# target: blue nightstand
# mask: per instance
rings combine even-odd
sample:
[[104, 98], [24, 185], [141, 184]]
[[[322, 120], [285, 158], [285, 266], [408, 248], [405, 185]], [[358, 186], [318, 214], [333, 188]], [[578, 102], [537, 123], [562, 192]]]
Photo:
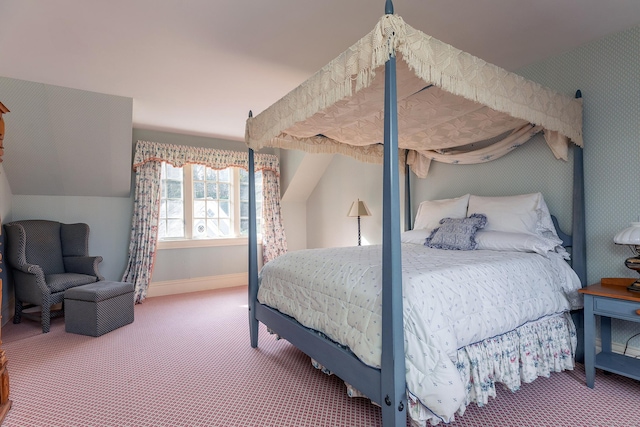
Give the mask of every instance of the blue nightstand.
[[[593, 388], [596, 368], [615, 373], [640, 380], [640, 359], [613, 353], [611, 349], [611, 319], [615, 318], [635, 322], [640, 322], [640, 293], [628, 291], [626, 287], [635, 280], [633, 279], [603, 278], [600, 283], [579, 290], [584, 296], [584, 324], [585, 362], [586, 382], [588, 387]], [[601, 316], [601, 339], [602, 351], [596, 355], [595, 340], [596, 336], [596, 315]]]

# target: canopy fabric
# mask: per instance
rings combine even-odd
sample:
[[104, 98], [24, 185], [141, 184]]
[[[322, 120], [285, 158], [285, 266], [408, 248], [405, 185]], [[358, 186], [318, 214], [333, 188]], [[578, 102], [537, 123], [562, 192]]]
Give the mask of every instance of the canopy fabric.
[[[388, 14], [383, 16], [372, 31], [294, 90], [255, 117], [247, 119], [246, 142], [254, 151], [266, 146], [326, 153], [342, 153], [367, 162], [382, 162], [384, 78], [384, 65], [391, 54], [397, 57], [397, 80], [399, 148], [409, 150], [407, 158], [417, 176], [425, 175], [431, 160], [453, 163], [473, 163], [491, 160], [505, 154], [542, 130], [556, 157], [566, 159], [569, 140], [582, 147], [582, 102], [572, 96], [559, 94], [435, 39], [407, 25], [400, 16]], [[474, 144], [493, 139], [501, 135], [507, 135], [499, 147], [489, 148], [483, 143], [478, 153]]]

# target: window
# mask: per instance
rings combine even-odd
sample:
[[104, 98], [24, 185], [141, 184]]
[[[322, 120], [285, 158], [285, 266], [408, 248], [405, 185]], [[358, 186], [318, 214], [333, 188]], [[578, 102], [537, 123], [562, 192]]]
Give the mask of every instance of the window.
[[[160, 241], [230, 239], [248, 236], [249, 205], [248, 198], [248, 172], [237, 167], [217, 170], [201, 165], [190, 164], [178, 169], [169, 164], [162, 162], [161, 199], [158, 236]], [[261, 228], [262, 204], [262, 172], [256, 172], [256, 193], [257, 229], [259, 235]]]

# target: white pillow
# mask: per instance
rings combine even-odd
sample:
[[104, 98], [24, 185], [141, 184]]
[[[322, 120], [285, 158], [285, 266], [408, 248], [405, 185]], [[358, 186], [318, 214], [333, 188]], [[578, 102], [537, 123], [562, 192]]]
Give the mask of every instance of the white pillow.
[[539, 222], [538, 208], [542, 197], [541, 193], [532, 193], [523, 195], [499, 197], [486, 197], [471, 195], [469, 199], [467, 216], [477, 213], [486, 215], [487, 219], [487, 223], [484, 228], [485, 231], [498, 231], [516, 233], [538, 234]]
[[542, 195], [540, 196], [537, 213], [538, 213], [537, 234], [547, 238], [556, 239], [561, 240], [558, 235], [547, 205]]
[[430, 236], [432, 230], [422, 229], [414, 229], [401, 233], [401, 243], [409, 243], [423, 245], [425, 244], [426, 238]]
[[510, 251], [525, 252], [532, 252], [545, 255], [549, 252], [555, 252], [559, 244], [558, 240], [549, 239], [527, 233], [515, 233], [496, 231], [479, 230], [476, 234], [475, 238], [478, 250]]
[[425, 229], [430, 231], [436, 228], [440, 225], [440, 220], [444, 218], [465, 218], [467, 215], [467, 207], [470, 195], [468, 194], [457, 198], [423, 201], [419, 206], [414, 223], [414, 230]]

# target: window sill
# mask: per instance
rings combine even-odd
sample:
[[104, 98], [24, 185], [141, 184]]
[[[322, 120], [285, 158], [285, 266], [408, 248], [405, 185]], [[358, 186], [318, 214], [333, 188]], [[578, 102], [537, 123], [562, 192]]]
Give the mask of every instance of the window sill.
[[[240, 237], [238, 238], [203, 239], [182, 239], [158, 241], [157, 250], [172, 249], [194, 248], [211, 247], [236, 246], [248, 245], [248, 237]], [[261, 236], [258, 236], [258, 246], [262, 246]]]

